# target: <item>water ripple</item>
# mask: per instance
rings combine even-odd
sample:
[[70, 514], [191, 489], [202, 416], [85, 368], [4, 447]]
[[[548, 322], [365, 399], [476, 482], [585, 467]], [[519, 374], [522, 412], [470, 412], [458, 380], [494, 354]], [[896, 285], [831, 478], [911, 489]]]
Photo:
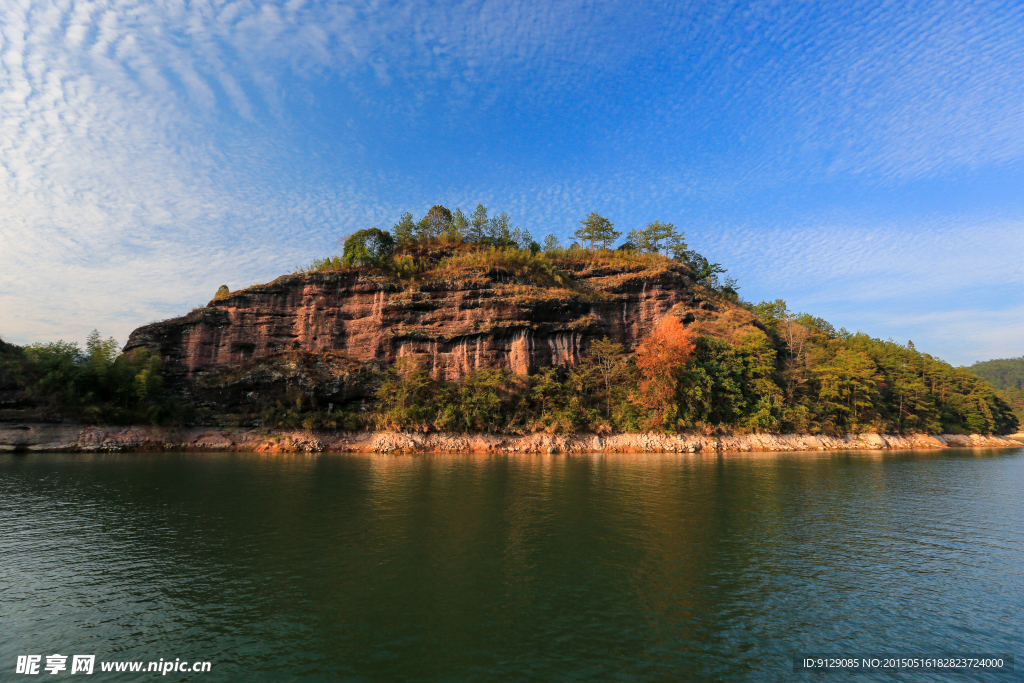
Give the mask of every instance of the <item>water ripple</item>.
[[[11, 673], [17, 654], [94, 653], [99, 660], [209, 659], [214, 670], [194, 680], [493, 681], [789, 680], [793, 653], [907, 654], [971, 652], [1020, 653], [1024, 648], [1024, 534], [1019, 507], [1024, 493], [1024, 449], [1015, 452], [837, 453], [763, 455], [415, 456], [180, 454], [3, 456], [0, 470], [0, 671]], [[956, 680], [994, 680], [960, 674]], [[927, 673], [913, 680], [944, 680]]]

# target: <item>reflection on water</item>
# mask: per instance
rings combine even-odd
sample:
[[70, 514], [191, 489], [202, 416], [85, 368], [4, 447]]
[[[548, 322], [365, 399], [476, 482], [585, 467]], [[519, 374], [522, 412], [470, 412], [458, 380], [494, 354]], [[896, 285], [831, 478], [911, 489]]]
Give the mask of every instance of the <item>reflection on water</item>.
[[207, 454], [53, 455], [0, 457], [0, 671], [12, 673], [17, 654], [94, 653], [99, 660], [205, 659], [214, 669], [196, 680], [490, 681], [495, 680], [773, 680], [795, 678], [789, 657], [795, 653], [907, 654], [968, 652], [1021, 653], [1024, 606], [1024, 532], [1021, 527], [1024, 451], [871, 452], [763, 455], [396, 456]]

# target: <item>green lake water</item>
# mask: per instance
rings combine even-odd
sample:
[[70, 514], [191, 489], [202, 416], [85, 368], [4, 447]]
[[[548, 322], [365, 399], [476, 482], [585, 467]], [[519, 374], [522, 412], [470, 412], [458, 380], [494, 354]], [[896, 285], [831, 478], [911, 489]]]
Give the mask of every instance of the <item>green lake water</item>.
[[[752, 455], [673, 455], [494, 456], [472, 455], [43, 454], [0, 456], [0, 680], [391, 681], [740, 681], [819, 680], [819, 674], [793, 672], [793, 654], [897, 655], [983, 653], [1024, 654], [1024, 449], [927, 452], [855, 452]], [[16, 675], [18, 655], [95, 654], [95, 675], [48, 674]], [[211, 661], [209, 673], [102, 673], [99, 661]], [[860, 673], [855, 680], [1022, 680], [1020, 660], [1013, 674]], [[846, 680], [849, 675], [833, 672], [820, 680]]]

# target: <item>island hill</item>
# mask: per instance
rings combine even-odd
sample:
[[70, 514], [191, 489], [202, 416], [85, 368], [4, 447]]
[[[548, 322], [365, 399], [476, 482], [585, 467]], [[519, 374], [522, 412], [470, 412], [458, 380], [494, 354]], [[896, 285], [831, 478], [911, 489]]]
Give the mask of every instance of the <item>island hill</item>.
[[157, 424], [145, 431], [97, 427], [87, 434], [40, 437], [76, 441], [77, 447], [134, 446], [337, 449], [636, 450], [781, 449], [1009, 444], [995, 435], [1014, 433], [1019, 424], [1004, 396], [980, 377], [904, 345], [835, 329], [821, 318], [790, 312], [783, 302], [743, 302], [722, 268], [689, 248], [673, 225], [657, 222], [629, 233], [624, 244], [612, 250], [620, 235], [608, 219], [592, 213], [581, 222], [577, 243], [564, 248], [551, 236], [541, 246], [526, 232], [512, 228], [506, 214], [489, 218], [483, 206], [469, 216], [436, 205], [418, 222], [408, 213], [389, 231], [361, 230], [344, 241], [341, 255], [316, 261], [305, 269], [238, 292], [223, 287], [207, 305], [184, 316], [137, 328], [120, 355], [112, 341], [93, 336], [84, 352], [60, 343], [2, 350], [9, 394], [18, 394], [0, 418], [25, 423], [60, 419], [99, 424]]

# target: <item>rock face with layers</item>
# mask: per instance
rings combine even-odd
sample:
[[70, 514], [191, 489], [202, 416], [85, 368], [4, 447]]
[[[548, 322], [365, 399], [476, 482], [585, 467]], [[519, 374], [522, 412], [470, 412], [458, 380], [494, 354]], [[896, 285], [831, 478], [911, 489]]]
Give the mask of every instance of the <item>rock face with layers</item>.
[[437, 379], [455, 380], [475, 368], [509, 368], [519, 374], [530, 374], [545, 366], [570, 366], [576, 364], [592, 342], [606, 336], [631, 351], [670, 309], [692, 321], [692, 312], [710, 306], [695, 295], [684, 267], [670, 265], [654, 268], [595, 267], [572, 273], [574, 287], [543, 287], [525, 283], [508, 273], [478, 271], [461, 278], [403, 281], [354, 270], [302, 273], [282, 277], [269, 284], [235, 292], [185, 316], [145, 326], [133, 332], [124, 351], [145, 347], [163, 357], [166, 377], [192, 381], [207, 372], [290, 351], [341, 354], [353, 361], [386, 367], [406, 356], [417, 360]]

